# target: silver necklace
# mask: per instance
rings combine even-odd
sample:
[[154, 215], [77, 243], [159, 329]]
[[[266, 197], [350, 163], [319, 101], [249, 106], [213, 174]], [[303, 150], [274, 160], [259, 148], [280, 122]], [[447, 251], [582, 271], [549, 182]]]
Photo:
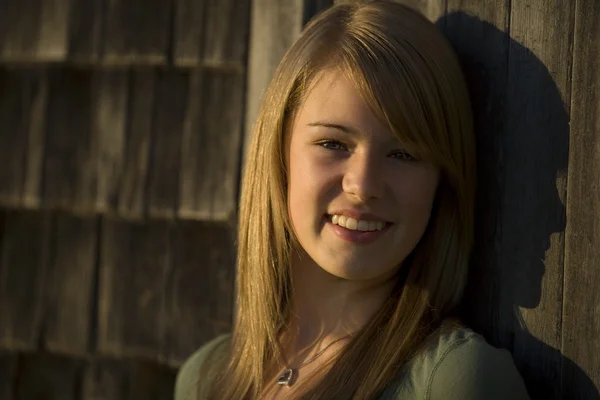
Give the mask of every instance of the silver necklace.
[[347, 338], [353, 334], [351, 333], [335, 340], [330, 343], [317, 352], [315, 355], [301, 363], [300, 365], [295, 368], [290, 367], [284, 362], [285, 367], [283, 371], [279, 376], [276, 381], [277, 385], [290, 386], [294, 383], [294, 379], [298, 370], [303, 367], [312, 362], [316, 359], [323, 353], [331, 346], [336, 343], [342, 340]]

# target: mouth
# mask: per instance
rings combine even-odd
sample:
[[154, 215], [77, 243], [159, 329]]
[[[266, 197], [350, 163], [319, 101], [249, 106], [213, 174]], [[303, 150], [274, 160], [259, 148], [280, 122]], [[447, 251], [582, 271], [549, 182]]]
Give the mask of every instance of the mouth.
[[369, 244], [384, 236], [393, 224], [391, 222], [370, 220], [359, 220], [349, 217], [338, 215], [326, 214], [324, 217], [327, 225], [339, 238], [345, 241], [360, 244]]

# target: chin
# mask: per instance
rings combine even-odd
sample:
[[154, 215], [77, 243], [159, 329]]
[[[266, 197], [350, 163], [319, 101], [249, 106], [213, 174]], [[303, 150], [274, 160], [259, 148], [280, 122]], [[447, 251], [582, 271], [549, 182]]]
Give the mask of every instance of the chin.
[[326, 268], [321, 267], [326, 272], [338, 278], [353, 281], [367, 281], [381, 279], [394, 275], [395, 271], [381, 270], [374, 270], [369, 268], [366, 263], [359, 263], [361, 264], [356, 264], [333, 266], [329, 266]]

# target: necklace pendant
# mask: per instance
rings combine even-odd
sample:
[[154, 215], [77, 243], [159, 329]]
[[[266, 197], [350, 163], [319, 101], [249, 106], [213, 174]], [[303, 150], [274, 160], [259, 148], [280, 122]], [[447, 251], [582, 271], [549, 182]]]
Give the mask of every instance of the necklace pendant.
[[289, 386], [293, 383], [292, 381], [294, 377], [294, 373], [293, 369], [289, 368], [285, 368], [283, 372], [281, 374], [277, 379], [277, 383], [278, 385]]

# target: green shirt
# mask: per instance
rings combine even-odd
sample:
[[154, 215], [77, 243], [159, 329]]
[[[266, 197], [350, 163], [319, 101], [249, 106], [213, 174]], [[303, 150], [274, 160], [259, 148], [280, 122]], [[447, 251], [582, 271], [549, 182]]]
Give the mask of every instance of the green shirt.
[[[509, 399], [514, 400], [529, 399], [525, 386], [508, 351], [495, 348], [488, 344], [483, 337], [466, 328], [459, 328], [451, 332], [443, 333], [417, 356], [402, 370], [377, 399], [384, 400], [414, 399], [433, 400], [482, 400]], [[197, 351], [184, 363], [177, 377], [175, 392], [175, 400], [205, 400], [203, 392], [208, 383], [199, 374], [199, 369], [208, 353], [217, 346], [227, 344], [230, 335], [222, 335], [206, 344]]]

